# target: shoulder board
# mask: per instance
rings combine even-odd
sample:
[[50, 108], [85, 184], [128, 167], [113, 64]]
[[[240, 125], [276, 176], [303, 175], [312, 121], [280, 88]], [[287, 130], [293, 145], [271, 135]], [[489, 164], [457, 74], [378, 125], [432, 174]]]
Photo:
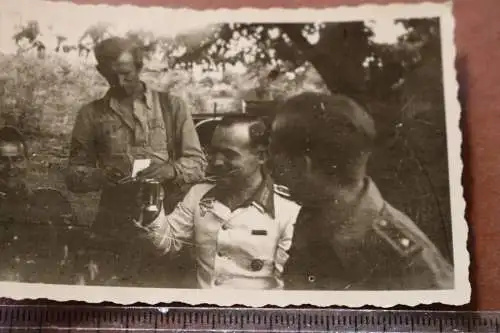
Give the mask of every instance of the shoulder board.
[[402, 256], [407, 257], [421, 250], [423, 245], [412, 233], [408, 228], [387, 216], [382, 215], [372, 223], [373, 228], [376, 234], [380, 237], [397, 252]]
[[291, 197], [289, 189], [286, 186], [274, 184], [273, 187], [274, 193], [278, 194], [288, 199], [292, 198]]

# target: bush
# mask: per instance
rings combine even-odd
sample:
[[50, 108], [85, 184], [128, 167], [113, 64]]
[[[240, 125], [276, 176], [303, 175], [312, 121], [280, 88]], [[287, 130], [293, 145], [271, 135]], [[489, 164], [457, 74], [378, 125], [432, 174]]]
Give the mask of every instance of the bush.
[[71, 129], [78, 107], [102, 95], [106, 88], [105, 81], [98, 75], [96, 71], [84, 66], [76, 66], [59, 57], [51, 56], [44, 59], [28, 56], [0, 56], [0, 71], [3, 75], [0, 79], [0, 119], [3, 123], [17, 126], [26, 133], [37, 135], [48, 133], [59, 135], [68, 134]]
[[[83, 105], [103, 95], [108, 87], [105, 80], [98, 74], [93, 65], [73, 63], [57, 55], [49, 55], [43, 59], [28, 55], [0, 55], [0, 123], [18, 126], [24, 133], [36, 136], [48, 134], [66, 136], [70, 134], [78, 109]], [[259, 69], [247, 75], [225, 75], [221, 82], [206, 78], [196, 82], [189, 71], [174, 70], [166, 72], [145, 70], [143, 74], [144, 80], [159, 90], [176, 92], [184, 98], [193, 113], [212, 113], [216, 104], [219, 111], [230, 111], [233, 107], [238, 109], [242, 99], [258, 99], [255, 93], [259, 86], [259, 78], [266, 71]], [[292, 80], [283, 76], [271, 84], [263, 87], [273, 98], [282, 98], [305, 89], [315, 89], [319, 86], [317, 75], [308, 71]]]
[[193, 113], [206, 113], [211, 111], [210, 104], [211, 85], [195, 81], [188, 71], [174, 70], [166, 72], [160, 72], [148, 71], [146, 70], [143, 74], [144, 80], [155, 88], [161, 91], [170, 91], [176, 93], [184, 99]]

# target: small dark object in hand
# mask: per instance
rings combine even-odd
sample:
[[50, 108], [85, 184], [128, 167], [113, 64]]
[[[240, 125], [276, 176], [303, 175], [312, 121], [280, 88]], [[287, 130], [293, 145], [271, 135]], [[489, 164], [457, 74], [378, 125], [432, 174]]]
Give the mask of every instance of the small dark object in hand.
[[162, 185], [159, 181], [155, 180], [146, 180], [141, 183], [142, 201], [142, 209], [143, 217], [142, 219], [143, 223], [150, 223], [157, 217], [160, 212], [162, 208], [163, 197], [162, 192]]

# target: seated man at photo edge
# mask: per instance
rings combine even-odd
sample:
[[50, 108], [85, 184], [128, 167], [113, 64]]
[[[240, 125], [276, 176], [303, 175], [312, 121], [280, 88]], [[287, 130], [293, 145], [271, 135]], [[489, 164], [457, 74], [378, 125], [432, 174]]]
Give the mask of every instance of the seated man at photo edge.
[[27, 142], [22, 134], [14, 127], [7, 126], [0, 129], [0, 281], [40, 283], [75, 284], [85, 283], [89, 276], [90, 272], [83, 261], [83, 252], [87, 243], [85, 230], [77, 225], [75, 216], [69, 201], [60, 191], [50, 188], [32, 188], [27, 182], [27, 177], [29, 173], [29, 155]]
[[454, 285], [453, 265], [449, 264], [436, 247], [408, 216], [398, 210], [385, 201], [373, 180], [366, 173], [367, 163], [373, 149], [376, 135], [374, 122], [367, 112], [355, 101], [345, 96], [306, 92], [290, 98], [278, 108], [273, 124], [270, 149], [272, 175], [277, 182], [288, 187], [291, 197], [302, 206], [296, 224], [288, 261], [283, 274], [286, 289], [301, 290], [315, 289], [330, 290], [397, 290], [452, 289]]
[[163, 210], [147, 219], [143, 217], [137, 221], [139, 234], [146, 236], [163, 252], [176, 252], [185, 247], [192, 247], [195, 253], [197, 266], [195, 273], [198, 288], [276, 289], [284, 288], [281, 274], [287, 259], [287, 251], [290, 246], [294, 224], [300, 207], [284, 196], [274, 184], [264, 167], [267, 161], [268, 135], [268, 126], [261, 120], [245, 116], [240, 117], [226, 117], [218, 124], [213, 135], [210, 150], [211, 157], [208, 171], [214, 178], [214, 182], [203, 182], [192, 187], [185, 197], [169, 215], [165, 216]]

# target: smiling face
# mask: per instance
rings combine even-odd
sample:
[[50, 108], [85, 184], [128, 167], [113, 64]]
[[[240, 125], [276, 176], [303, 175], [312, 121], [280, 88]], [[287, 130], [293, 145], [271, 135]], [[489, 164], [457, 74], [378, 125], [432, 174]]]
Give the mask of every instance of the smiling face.
[[259, 150], [251, 145], [250, 137], [249, 124], [234, 124], [229, 126], [219, 126], [215, 129], [210, 148], [211, 162], [210, 167], [218, 182], [222, 186], [236, 186], [240, 184], [244, 184], [247, 180], [253, 177], [256, 173], [261, 172], [261, 168], [265, 161], [264, 157], [260, 154]]
[[26, 156], [24, 147], [21, 143], [9, 142], [0, 142], [0, 190], [10, 192], [18, 190], [24, 183], [27, 175], [28, 167], [28, 161]]

